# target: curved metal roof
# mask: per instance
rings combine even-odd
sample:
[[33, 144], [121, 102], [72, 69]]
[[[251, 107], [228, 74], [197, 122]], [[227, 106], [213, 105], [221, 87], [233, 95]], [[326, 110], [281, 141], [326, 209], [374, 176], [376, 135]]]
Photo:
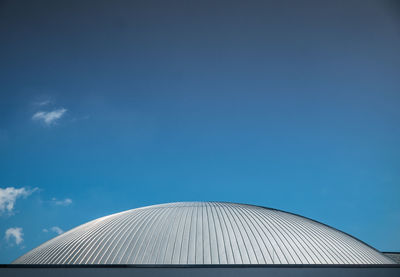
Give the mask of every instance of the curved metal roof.
[[152, 206], [130, 210], [97, 219], [77, 227], [39, 246], [16, 260], [13, 264], [389, 264], [394, 262], [371, 247], [349, 235], [328, 226], [300, 216], [278, 210], [256, 206], [221, 202], [179, 202]]

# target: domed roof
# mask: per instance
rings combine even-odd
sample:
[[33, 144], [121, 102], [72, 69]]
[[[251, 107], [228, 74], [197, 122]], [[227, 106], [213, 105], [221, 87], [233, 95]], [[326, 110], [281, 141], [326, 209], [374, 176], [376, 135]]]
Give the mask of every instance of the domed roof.
[[257, 206], [220, 202], [179, 202], [145, 207], [114, 214], [91, 221], [56, 237], [34, 249], [16, 260], [13, 264], [389, 264], [394, 262], [376, 250], [351, 236], [328, 226], [300, 216], [278, 210]]

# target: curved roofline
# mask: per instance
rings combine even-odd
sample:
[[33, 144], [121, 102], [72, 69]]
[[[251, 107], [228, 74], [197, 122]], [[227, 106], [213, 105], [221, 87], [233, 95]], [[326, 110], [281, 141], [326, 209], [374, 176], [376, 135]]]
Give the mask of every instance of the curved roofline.
[[[308, 217], [291, 212], [288, 212], [283, 210], [267, 207], [259, 205], [243, 204], [241, 205], [246, 205], [259, 207], [278, 211], [287, 213], [304, 218], [309, 220], [323, 225], [333, 229], [344, 234], [349, 236], [354, 239], [362, 243], [380, 253], [382, 253], [381, 251], [361, 240], [354, 236], [350, 234], [340, 230], [336, 228], [322, 222], [312, 219]], [[240, 204], [242, 203], [238, 203], [236, 204]], [[228, 203], [230, 202], [225, 202]]]
[[[145, 208], [150, 207], [167, 204], [184, 203], [220, 203], [237, 204], [241, 205], [257, 207], [287, 213], [293, 215], [318, 223], [333, 229], [350, 237], [358, 241], [371, 248], [380, 253], [382, 253], [382, 252], [365, 242], [350, 234], [340, 230], [327, 224], [310, 218], [302, 215], [291, 212], [286, 211], [279, 209], [263, 206], [244, 203], [235, 202], [223, 201], [179, 201], [177, 202], [172, 202], [156, 204], [143, 207], [139, 207], [141, 208]], [[135, 208], [135, 209], [139, 209], [140, 208]]]
[[[221, 203], [219, 204], [237, 205], [250, 207], [269, 210], [291, 215], [326, 227], [346, 236], [373, 250], [382, 255], [384, 255], [382, 252], [373, 247], [361, 240], [345, 232], [333, 227], [329, 225], [318, 221], [305, 216], [300, 215], [295, 213], [286, 211], [279, 209], [258, 205], [243, 203], [224, 201], [180, 201], [178, 202], [172, 202], [162, 203], [139, 207], [118, 212], [99, 217], [84, 223], [78, 225], [69, 230], [63, 234], [55, 237], [51, 239], [40, 244], [39, 246], [35, 247], [26, 253], [32, 252], [32, 250], [40, 247], [45, 244], [57, 239], [66, 234], [68, 234], [77, 228], [98, 221], [100, 222], [105, 219], [116, 216], [116, 215], [128, 213], [132, 211], [138, 210], [153, 209], [153, 214], [159, 208], [161, 209], [166, 208], [170, 208], [177, 204], [176, 208], [188, 206], [197, 206], [196, 203], [200, 206], [206, 206], [214, 203], [216, 204]], [[394, 261], [389, 257], [385, 256], [389, 261]], [[23, 255], [12, 262], [13, 263], [25, 255]]]

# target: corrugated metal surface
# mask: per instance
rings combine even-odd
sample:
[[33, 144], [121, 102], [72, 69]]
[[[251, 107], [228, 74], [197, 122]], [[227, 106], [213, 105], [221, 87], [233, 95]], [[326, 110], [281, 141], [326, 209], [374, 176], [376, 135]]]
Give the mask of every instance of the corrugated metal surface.
[[395, 262], [398, 264], [400, 264], [400, 252], [383, 252], [384, 255], [390, 258]]
[[220, 202], [181, 202], [151, 206], [130, 210], [94, 220], [71, 230], [45, 243], [16, 260], [13, 264], [383, 264], [395, 263], [390, 259], [358, 240], [344, 233], [322, 224], [303, 217], [277, 210], [249, 205]]

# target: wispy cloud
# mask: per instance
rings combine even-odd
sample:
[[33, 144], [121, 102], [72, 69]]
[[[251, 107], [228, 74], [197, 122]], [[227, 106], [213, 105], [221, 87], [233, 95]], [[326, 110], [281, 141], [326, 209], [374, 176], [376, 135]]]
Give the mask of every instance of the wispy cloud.
[[53, 226], [51, 229], [51, 230], [59, 235], [65, 232], [60, 228], [57, 226]]
[[34, 105], [40, 106], [44, 106], [48, 105], [52, 103], [50, 100], [42, 100], [44, 101], [35, 102]]
[[9, 187], [5, 188], [0, 188], [0, 215], [5, 212], [13, 213], [11, 212], [13, 211], [15, 204], [16, 200], [21, 197], [25, 198], [27, 197], [37, 190], [38, 190], [38, 188], [30, 189], [24, 188], [20, 188]]
[[33, 120], [42, 122], [46, 125], [49, 126], [56, 123], [67, 111], [68, 110], [64, 108], [60, 108], [55, 110], [46, 112], [47, 111], [40, 111], [35, 113], [32, 117]]
[[72, 204], [72, 199], [68, 198], [66, 198], [63, 200], [57, 200], [56, 198], [52, 198], [53, 203], [56, 205], [63, 206], [67, 206], [71, 204]]
[[23, 242], [23, 229], [20, 227], [16, 227], [14, 228], [10, 228], [6, 230], [5, 235], [5, 239], [12, 245], [11, 240], [14, 239], [17, 246]]
[[65, 232], [61, 229], [61, 228], [57, 226], [54, 226], [49, 229], [43, 229], [43, 232], [48, 233], [49, 231], [49, 230], [59, 235], [63, 233]]

